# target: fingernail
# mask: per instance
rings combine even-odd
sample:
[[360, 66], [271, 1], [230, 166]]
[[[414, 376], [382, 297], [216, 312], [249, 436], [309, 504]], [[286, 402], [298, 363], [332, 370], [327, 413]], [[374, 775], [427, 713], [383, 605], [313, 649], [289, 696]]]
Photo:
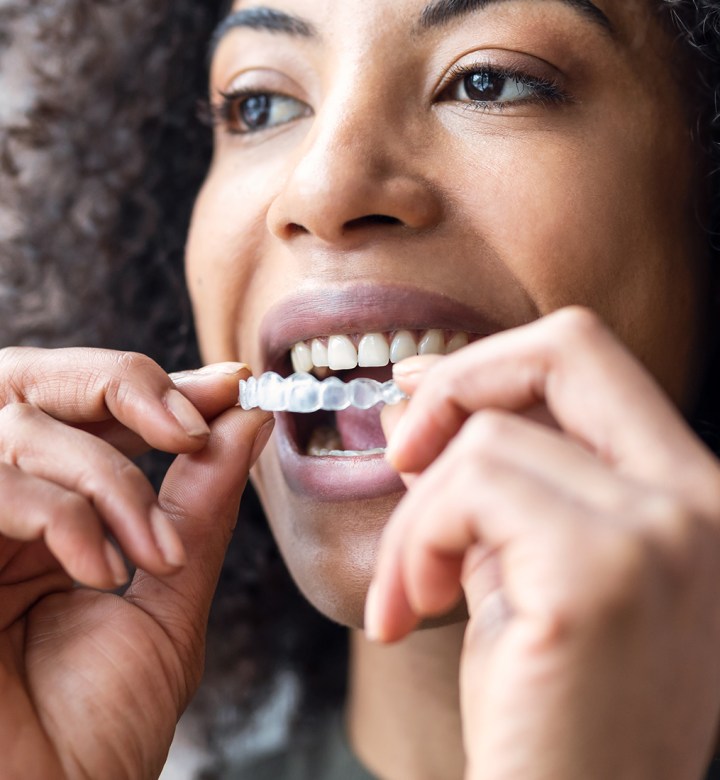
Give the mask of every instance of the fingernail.
[[150, 523], [157, 546], [167, 564], [175, 568], [179, 568], [185, 565], [187, 560], [183, 544], [176, 530], [167, 516], [158, 506], [152, 506], [150, 513]]
[[193, 372], [197, 375], [233, 375], [238, 373], [243, 370], [250, 370], [250, 367], [246, 363], [232, 362], [221, 362], [223, 363], [210, 364], [200, 368]]
[[119, 587], [124, 585], [128, 582], [129, 574], [127, 569], [119, 553], [110, 541], [106, 539], [104, 543], [104, 551], [106, 561], [111, 571], [114, 583]]
[[428, 361], [421, 357], [420, 359], [411, 357], [403, 360], [393, 365], [392, 369], [393, 377], [402, 378], [406, 378], [413, 375], [424, 373], [428, 370]]
[[364, 616], [364, 629], [367, 639], [372, 642], [377, 642], [381, 641], [380, 623], [380, 606], [378, 598], [378, 590], [374, 580], [370, 585], [367, 592]]
[[182, 427], [189, 437], [200, 437], [210, 435], [210, 430], [204, 419], [190, 401], [178, 391], [174, 389], [170, 389], [165, 396], [165, 403], [168, 409]]
[[251, 453], [250, 464], [252, 467], [256, 462], [266, 445], [273, 431], [275, 423], [274, 416], [261, 426], [255, 439]]

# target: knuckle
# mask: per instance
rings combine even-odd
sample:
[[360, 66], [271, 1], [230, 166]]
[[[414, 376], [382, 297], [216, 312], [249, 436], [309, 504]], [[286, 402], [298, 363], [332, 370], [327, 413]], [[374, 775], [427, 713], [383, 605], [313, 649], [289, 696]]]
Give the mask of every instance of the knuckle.
[[23, 359], [31, 349], [27, 347], [8, 346], [0, 349], [0, 366], [13, 370], [20, 366], [23, 361]]
[[91, 466], [84, 469], [78, 480], [78, 488], [83, 495], [97, 497], [103, 497], [109, 494], [131, 496], [141, 502], [154, 501], [155, 495], [150, 483], [140, 468], [108, 445], [99, 447]]
[[594, 604], [594, 615], [605, 623], [613, 623], [635, 615], [643, 602], [651, 578], [653, 558], [652, 541], [648, 535], [633, 529], [609, 529], [597, 542], [595, 553], [597, 557], [598, 567]]
[[65, 533], [69, 535], [73, 534], [79, 523], [88, 524], [94, 520], [94, 513], [88, 501], [79, 494], [69, 491], [62, 491], [53, 502], [48, 519], [48, 526], [52, 528], [53, 536], [57, 538]]
[[125, 351], [121, 351], [114, 354], [114, 362], [117, 368], [119, 375], [123, 376], [127, 374], [145, 370], [156, 365], [150, 358], [140, 353]]
[[692, 520], [692, 514], [686, 505], [678, 498], [672, 495], [658, 492], [654, 492], [644, 497], [641, 510], [645, 518], [654, 526], [674, 536], [685, 535]]
[[110, 467], [114, 476], [121, 480], [126, 480], [134, 482], [141, 480], [146, 480], [140, 468], [122, 455], [110, 450], [111, 460]]
[[23, 454], [27, 449], [28, 433], [35, 422], [43, 413], [29, 404], [13, 402], [0, 408], [0, 430], [3, 434], [0, 438], [0, 458], [4, 463], [18, 466], [22, 460]]
[[463, 438], [475, 449], [479, 451], [494, 451], [499, 443], [507, 437], [511, 425], [510, 414], [494, 409], [484, 409], [473, 414], [466, 424]]
[[648, 537], [655, 559], [662, 565], [666, 575], [671, 577], [671, 583], [677, 586], [693, 578], [700, 548], [707, 543], [701, 518], [675, 496], [657, 493], [649, 496], [643, 501], [643, 518], [649, 529]]
[[139, 495], [152, 493], [149, 481], [140, 468], [129, 460], [123, 456], [115, 456], [110, 467], [112, 477], [115, 481], [129, 485]]
[[24, 426], [33, 421], [42, 413], [30, 404], [19, 402], [13, 402], [3, 406], [0, 410], [0, 426], [5, 431], [12, 428]]
[[553, 326], [559, 329], [564, 339], [569, 339], [573, 342], [585, 343], [594, 341], [602, 334], [606, 333], [606, 326], [598, 315], [589, 308], [581, 306], [570, 306], [559, 310], [552, 315], [550, 319]]
[[118, 352], [113, 355], [113, 360], [115, 369], [112, 373], [106, 389], [107, 399], [113, 399], [120, 405], [124, 404], [132, 396], [133, 382], [134, 378], [154, 371], [161, 370], [153, 360], [143, 354], [132, 352]]
[[0, 387], [2, 391], [1, 401], [6, 403], [13, 402], [23, 402], [27, 395], [27, 388], [31, 388], [37, 384], [39, 378], [44, 376], [38, 364], [41, 356], [46, 353], [46, 350], [30, 347], [9, 346], [0, 350], [0, 371], [2, 375], [0, 379]]

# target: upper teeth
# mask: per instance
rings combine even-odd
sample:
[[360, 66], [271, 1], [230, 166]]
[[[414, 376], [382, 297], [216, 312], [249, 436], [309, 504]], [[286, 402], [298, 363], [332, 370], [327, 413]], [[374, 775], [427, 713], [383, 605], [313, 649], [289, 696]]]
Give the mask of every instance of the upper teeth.
[[382, 367], [391, 362], [396, 363], [408, 357], [427, 354], [449, 354], [468, 344], [470, 338], [466, 332], [458, 332], [447, 334], [444, 330], [432, 329], [416, 334], [408, 330], [395, 331], [391, 333], [373, 332], [352, 337], [348, 335], [332, 335], [326, 338], [316, 338], [309, 341], [301, 341], [294, 345], [291, 351], [292, 366], [296, 372], [311, 372], [315, 369], [345, 370], [359, 367]]

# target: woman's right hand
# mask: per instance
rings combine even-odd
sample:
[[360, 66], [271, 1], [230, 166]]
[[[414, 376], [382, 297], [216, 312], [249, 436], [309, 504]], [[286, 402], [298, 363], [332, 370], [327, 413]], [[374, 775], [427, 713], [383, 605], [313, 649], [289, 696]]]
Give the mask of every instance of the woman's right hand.
[[[202, 669], [207, 615], [249, 470], [272, 429], [272, 417], [263, 412], [245, 412], [236, 407], [238, 380], [249, 374], [242, 364], [225, 364], [169, 377], [157, 364], [140, 355], [87, 349], [45, 350], [12, 348], [0, 351], [0, 754], [0, 778], [92, 778], [141, 780], [159, 775], [178, 718], [198, 684]], [[150, 447], [179, 454], [164, 480], [159, 496], [129, 458]], [[128, 576], [108, 534], [138, 568], [123, 597], [96, 589], [118, 587]]]

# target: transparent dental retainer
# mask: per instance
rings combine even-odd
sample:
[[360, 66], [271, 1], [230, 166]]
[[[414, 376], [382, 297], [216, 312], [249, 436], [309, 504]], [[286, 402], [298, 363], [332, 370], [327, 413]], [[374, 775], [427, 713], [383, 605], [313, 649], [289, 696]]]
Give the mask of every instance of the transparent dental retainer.
[[239, 404], [245, 411], [257, 408], [273, 412], [311, 413], [319, 411], [342, 411], [352, 406], [361, 409], [369, 409], [379, 403], [392, 405], [408, 398], [392, 380], [383, 383], [369, 378], [359, 378], [346, 383], [334, 376], [321, 381], [307, 373], [297, 373], [285, 378], [274, 372], [268, 372], [257, 378], [253, 377], [239, 382]]

